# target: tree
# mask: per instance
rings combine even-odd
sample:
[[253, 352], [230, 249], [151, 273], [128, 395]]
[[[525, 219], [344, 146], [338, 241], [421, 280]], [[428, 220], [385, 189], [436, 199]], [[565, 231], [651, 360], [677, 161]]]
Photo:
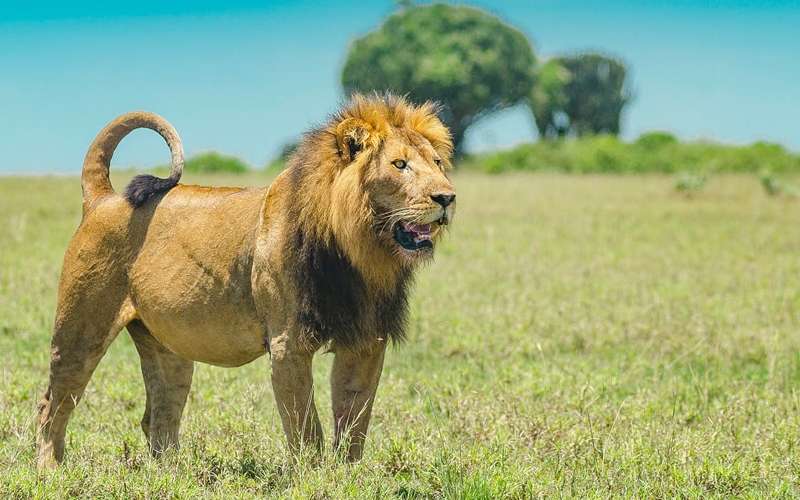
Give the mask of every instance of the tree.
[[588, 53], [571, 56], [553, 58], [541, 67], [538, 73], [537, 83], [532, 89], [529, 100], [541, 137], [545, 138], [558, 137], [571, 133], [579, 136], [597, 134], [619, 135], [622, 109], [631, 101], [631, 95], [627, 83], [627, 70], [624, 63], [614, 58], [594, 53]]
[[538, 67], [535, 86], [533, 86], [530, 98], [530, 105], [540, 136], [544, 139], [562, 137], [567, 134], [569, 127], [569, 120], [564, 111], [567, 105], [567, 97], [565, 88], [570, 76], [569, 71], [556, 59], [552, 59]]
[[414, 101], [432, 100], [442, 103], [441, 119], [451, 128], [457, 155], [462, 152], [464, 134], [470, 125], [487, 114], [518, 103], [527, 97], [533, 84], [536, 59], [531, 46], [525, 35], [495, 17], [475, 8], [435, 4], [424, 6], [407, 6], [389, 17], [379, 28], [354, 42], [349, 51], [342, 73], [342, 84], [345, 92], [391, 91], [408, 95]]

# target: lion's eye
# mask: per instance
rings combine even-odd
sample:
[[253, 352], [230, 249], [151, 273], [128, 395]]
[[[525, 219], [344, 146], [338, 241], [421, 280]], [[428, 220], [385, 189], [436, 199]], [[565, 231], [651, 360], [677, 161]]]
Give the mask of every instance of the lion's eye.
[[443, 166], [442, 165], [442, 160], [437, 158], [438, 159], [434, 159], [434, 163], [439, 167]]
[[392, 162], [392, 163], [396, 168], [401, 169], [401, 170], [406, 168], [407, 167], [407, 163], [406, 161], [401, 159], [397, 159]]

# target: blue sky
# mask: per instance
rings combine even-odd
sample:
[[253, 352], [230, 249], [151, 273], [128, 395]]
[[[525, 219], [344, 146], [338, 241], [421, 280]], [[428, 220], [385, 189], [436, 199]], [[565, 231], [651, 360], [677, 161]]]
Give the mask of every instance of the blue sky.
[[[213, 149], [240, 156], [255, 166], [261, 166], [285, 143], [333, 111], [340, 100], [339, 73], [350, 40], [376, 27], [395, 8], [392, 1], [280, 2], [158, 2], [146, 0], [113, 7], [112, 2], [40, 2], [33, 6], [14, 1], [0, 4], [0, 111], [1, 172], [76, 172], [94, 135], [109, 120], [127, 110], [148, 109], [166, 116], [179, 130], [188, 154]], [[686, 139], [709, 138], [737, 144], [769, 139], [800, 151], [800, 1], [636, 1], [480, 0], [470, 3], [493, 12], [531, 36], [538, 57], [589, 49], [603, 50], [623, 58], [630, 64], [636, 99], [625, 116], [623, 134], [628, 139], [650, 129], [670, 130]], [[526, 109], [512, 109], [480, 122], [468, 136], [468, 147], [475, 150], [514, 144], [536, 136]], [[115, 157], [115, 165], [149, 165], [166, 162], [169, 156], [156, 135], [140, 130], [124, 141]]]

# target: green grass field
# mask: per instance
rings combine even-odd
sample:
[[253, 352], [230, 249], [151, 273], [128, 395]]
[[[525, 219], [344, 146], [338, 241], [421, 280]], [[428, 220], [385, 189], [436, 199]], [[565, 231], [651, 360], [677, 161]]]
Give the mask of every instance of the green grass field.
[[[97, 370], [68, 430], [66, 462], [43, 480], [34, 469], [34, 410], [46, 383], [52, 317], [62, 254], [80, 216], [80, 187], [77, 178], [0, 179], [0, 497], [167, 497], [422, 498], [641, 497], [796, 497], [800, 489], [800, 202], [765, 196], [755, 177], [717, 176], [692, 200], [674, 193], [672, 178], [659, 176], [573, 176], [538, 174], [483, 175], [466, 172], [455, 175], [459, 199], [457, 219], [434, 264], [421, 271], [413, 297], [408, 343], [389, 350], [364, 460], [355, 465], [340, 465], [328, 452], [320, 466], [289, 464], [269, 383], [268, 357], [234, 370], [198, 365], [184, 421], [181, 450], [160, 460], [150, 459], [139, 423], [145, 405], [137, 352], [126, 332], [122, 332]], [[316, 362], [317, 400], [329, 439], [331, 420], [327, 378], [332, 356], [319, 354]], [[187, 176], [186, 182], [265, 184], [266, 176], [224, 177]]]

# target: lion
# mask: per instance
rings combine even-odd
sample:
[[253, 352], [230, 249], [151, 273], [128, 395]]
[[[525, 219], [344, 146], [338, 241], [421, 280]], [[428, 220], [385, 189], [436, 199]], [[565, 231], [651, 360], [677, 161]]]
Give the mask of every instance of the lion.
[[[355, 96], [323, 125], [306, 133], [284, 171], [266, 188], [218, 188], [179, 184], [185, 159], [177, 131], [160, 116], [145, 112], [126, 113], [109, 123], [98, 135], [87, 152], [82, 172], [83, 218], [66, 251], [59, 286], [51, 354], [49, 384], [38, 408], [37, 466], [48, 469], [63, 461], [67, 423], [98, 363], [119, 332], [126, 327], [139, 353], [146, 392], [145, 410], [141, 425], [153, 456], [177, 447], [180, 421], [192, 381], [194, 361], [225, 367], [241, 366], [269, 353], [271, 360], [271, 382], [289, 449], [323, 450], [323, 432], [313, 401], [312, 358], [323, 346], [335, 354], [331, 376], [334, 425], [333, 446], [352, 462], [362, 455], [387, 343], [404, 339], [408, 294], [415, 269], [430, 259], [455, 210], [455, 191], [448, 174], [453, 148], [450, 132], [438, 117], [434, 103], [413, 104], [401, 97], [387, 95]], [[133, 179], [123, 195], [115, 193], [109, 179], [110, 160], [118, 143], [136, 127], [158, 131], [171, 150], [172, 168], [168, 179], [141, 174]]]

